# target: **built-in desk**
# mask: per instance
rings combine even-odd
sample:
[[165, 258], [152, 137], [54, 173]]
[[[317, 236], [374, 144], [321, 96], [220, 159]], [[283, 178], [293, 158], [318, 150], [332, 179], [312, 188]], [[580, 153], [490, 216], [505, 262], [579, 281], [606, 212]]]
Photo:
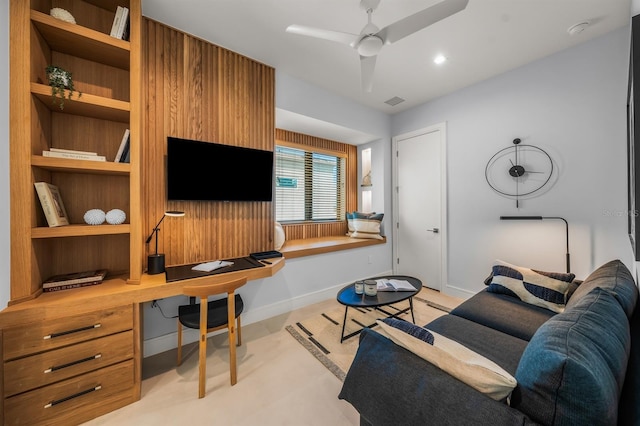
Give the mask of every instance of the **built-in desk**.
[[285, 265], [284, 258], [269, 259], [272, 265], [186, 279], [167, 283], [164, 274], [152, 275], [143, 274], [139, 284], [127, 284], [124, 278], [110, 278], [100, 285], [43, 294], [34, 299], [10, 306], [0, 312], [0, 352], [2, 356], [2, 366], [0, 370], [0, 393], [2, 400], [0, 411], [0, 424], [77, 424], [127, 405], [140, 399], [142, 354], [142, 303], [183, 294], [183, 286], [227, 281], [245, 276], [250, 281], [273, 276]]

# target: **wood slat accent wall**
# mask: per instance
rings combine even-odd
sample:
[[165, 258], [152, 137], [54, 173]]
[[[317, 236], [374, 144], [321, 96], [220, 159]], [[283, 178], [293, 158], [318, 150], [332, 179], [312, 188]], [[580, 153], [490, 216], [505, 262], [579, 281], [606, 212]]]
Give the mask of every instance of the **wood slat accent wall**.
[[[313, 148], [325, 152], [333, 153], [335, 155], [342, 155], [346, 157], [346, 203], [345, 207], [348, 212], [353, 211], [357, 209], [358, 184], [357, 171], [357, 147], [353, 145], [294, 132], [281, 129], [276, 129], [276, 143], [280, 143], [287, 146], [298, 145]], [[345, 235], [347, 231], [347, 226], [346, 219], [338, 222], [282, 224], [286, 240], [290, 240]]]
[[[159, 23], [145, 18], [143, 24], [143, 103], [142, 174], [143, 238], [146, 238], [165, 210], [179, 210], [187, 212], [184, 218], [165, 218], [159, 233], [159, 251], [166, 254], [166, 265], [174, 265], [247, 255], [251, 252], [273, 249], [274, 211], [272, 202], [170, 202], [166, 201], [165, 172], [166, 138], [170, 136], [273, 151], [275, 128], [275, 69]], [[152, 241], [145, 253], [154, 251], [154, 241]]]

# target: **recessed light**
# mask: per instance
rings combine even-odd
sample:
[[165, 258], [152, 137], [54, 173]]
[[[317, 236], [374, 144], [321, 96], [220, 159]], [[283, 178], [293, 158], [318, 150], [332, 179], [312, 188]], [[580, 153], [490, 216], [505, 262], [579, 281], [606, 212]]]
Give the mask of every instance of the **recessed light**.
[[445, 62], [446, 62], [447, 58], [443, 55], [438, 55], [433, 59], [434, 63], [439, 65]]

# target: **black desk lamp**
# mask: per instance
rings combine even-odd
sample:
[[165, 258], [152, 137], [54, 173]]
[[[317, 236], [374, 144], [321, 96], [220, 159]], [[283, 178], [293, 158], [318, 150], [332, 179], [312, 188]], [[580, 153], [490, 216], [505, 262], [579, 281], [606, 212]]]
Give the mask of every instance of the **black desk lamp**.
[[566, 228], [566, 272], [569, 273], [570, 271], [570, 265], [569, 242], [569, 234], [568, 221], [561, 217], [553, 217], [531, 216], [500, 216], [500, 220], [546, 220], [550, 219], [553, 220], [560, 220], [564, 221]]
[[156, 238], [155, 245], [155, 254], [148, 255], [148, 269], [147, 273], [150, 275], [163, 273], [165, 270], [165, 254], [158, 254], [158, 238], [157, 234], [160, 228], [159, 227], [162, 222], [166, 216], [175, 217], [181, 217], [185, 215], [185, 213], [181, 211], [166, 211], [149, 236], [144, 244], [149, 244], [155, 233]]

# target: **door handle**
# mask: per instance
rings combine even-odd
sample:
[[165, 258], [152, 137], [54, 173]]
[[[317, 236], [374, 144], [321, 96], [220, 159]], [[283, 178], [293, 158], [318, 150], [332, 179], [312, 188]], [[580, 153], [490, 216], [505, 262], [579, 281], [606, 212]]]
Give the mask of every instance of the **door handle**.
[[434, 228], [432, 229], [427, 229], [428, 232], [439, 233], [439, 228]]

